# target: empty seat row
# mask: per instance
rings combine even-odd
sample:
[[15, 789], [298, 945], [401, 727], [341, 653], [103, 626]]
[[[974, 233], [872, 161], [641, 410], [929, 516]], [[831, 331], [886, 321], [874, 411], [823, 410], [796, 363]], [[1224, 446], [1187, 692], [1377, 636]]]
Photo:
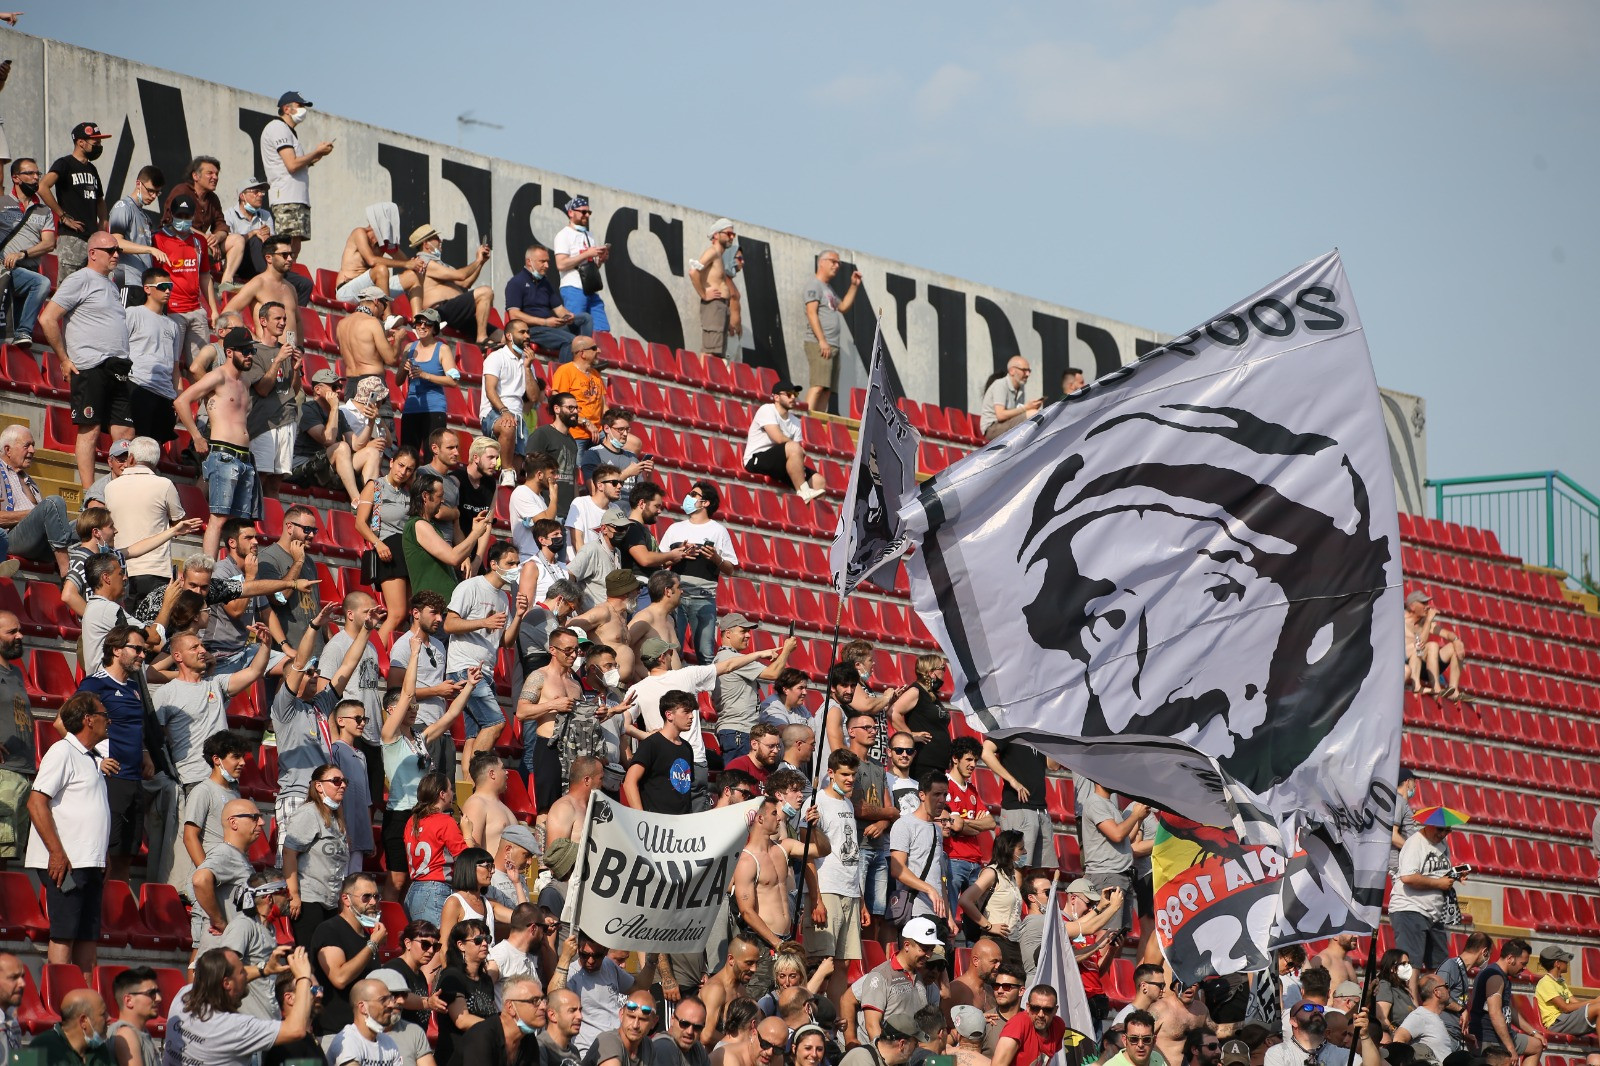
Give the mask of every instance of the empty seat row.
[[1418, 791], [1423, 806], [1441, 805], [1460, 810], [1469, 815], [1475, 824], [1544, 833], [1578, 839], [1589, 839], [1596, 811], [1595, 807], [1570, 798], [1554, 798], [1488, 786], [1466, 785], [1442, 780], [1420, 779]]
[[[1530, 928], [1546, 933], [1592, 936], [1600, 929], [1600, 917], [1596, 905], [1600, 900], [1588, 895], [1543, 889], [1506, 886], [1503, 899], [1503, 919], [1505, 924]], [[1586, 950], [1584, 964], [1586, 980], [1595, 980], [1600, 974], [1589, 971], [1589, 952], [1600, 953], [1591, 948]], [[1595, 962], [1600, 965], [1600, 957]]]
[[1458, 734], [1488, 741], [1502, 741], [1537, 749], [1588, 755], [1600, 749], [1600, 725], [1590, 720], [1545, 712], [1497, 706], [1486, 702], [1471, 704], [1442, 700], [1406, 692], [1404, 722], [1409, 727]]
[[1600, 681], [1600, 648], [1573, 646], [1559, 640], [1550, 640], [1476, 626], [1462, 625], [1458, 628], [1470, 659], [1500, 663], [1542, 672], [1557, 674], [1580, 681]]
[[1600, 874], [1600, 864], [1590, 848], [1541, 840], [1456, 830], [1449, 839], [1454, 862], [1470, 864], [1476, 872], [1506, 879], [1593, 885]]
[[1497, 537], [1492, 531], [1402, 512], [1398, 515], [1401, 538], [1428, 547], [1444, 549], [1491, 559], [1507, 559], [1500, 548]]
[[1409, 546], [1402, 546], [1402, 564], [1406, 573], [1494, 594], [1564, 605], [1560, 582], [1551, 575], [1527, 570], [1518, 564], [1474, 559], [1453, 554]]
[[[899, 406], [913, 426], [923, 435], [970, 445], [981, 445], [984, 441], [979, 426], [979, 415], [973, 412], [902, 398]], [[859, 419], [864, 411], [866, 390], [858, 387], [851, 390], [850, 405], [851, 417]]]
[[1534, 782], [1547, 791], [1600, 799], [1600, 764], [1581, 759], [1480, 746], [1463, 741], [1408, 732], [1402, 734], [1402, 764], [1414, 769], [1506, 784], [1522, 784]]

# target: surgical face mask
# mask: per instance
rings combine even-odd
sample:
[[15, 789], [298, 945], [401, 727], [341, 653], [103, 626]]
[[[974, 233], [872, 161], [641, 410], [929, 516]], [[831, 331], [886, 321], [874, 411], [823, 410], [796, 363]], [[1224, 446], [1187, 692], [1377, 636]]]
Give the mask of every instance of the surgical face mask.
[[620, 681], [620, 670], [615, 667], [611, 667], [602, 673], [602, 680], [607, 687], [613, 688], [619, 685]]
[[303, 107], [296, 107], [290, 112], [289, 117], [297, 124], [303, 122], [308, 114], [308, 109]]
[[358, 922], [363, 928], [370, 929], [379, 924], [380, 916], [375, 913], [371, 914], [357, 913]]
[[1411, 964], [1407, 963], [1401, 965], [1396, 968], [1396, 976], [1403, 981], [1410, 981], [1414, 974], [1414, 969]]
[[686, 515], [692, 515], [698, 511], [701, 503], [700, 498], [693, 496], [686, 496], [681, 505], [682, 512]]
[[535, 280], [543, 280], [545, 273], [537, 270], [529, 266], [529, 271]]
[[170, 224], [173, 231], [179, 234], [189, 234], [192, 230], [193, 224], [192, 219], [183, 219], [173, 218]]
[[321, 796], [322, 801], [328, 808], [337, 810], [340, 806], [340, 801], [326, 795]]
[[224, 768], [219, 768], [221, 775], [225, 782], [232, 784], [237, 782], [238, 778], [233, 774], [229, 772]]
[[864, 665], [857, 666], [858, 675], [862, 681], [866, 681], [870, 676], [871, 670], [870, 666]]
[[799, 809], [790, 804], [784, 803], [782, 809], [785, 819], [792, 822], [796, 820], [801, 813]]
[[519, 567], [513, 566], [513, 567], [499, 571], [499, 575], [503, 581], [514, 584], [518, 581], [519, 573]]
[[387, 1030], [392, 1026], [393, 1016], [391, 1016], [391, 1020], [387, 1022], [381, 1019], [375, 1014], [369, 1014], [369, 1022], [373, 1028], [382, 1031]]
[[552, 554], [560, 554], [566, 547], [566, 541], [564, 536], [555, 536], [550, 539], [547, 545]]
[[538, 1031], [535, 1027], [525, 1022], [520, 1017], [516, 1019], [516, 1026], [523, 1035], [535, 1035]]
[[86, 1042], [88, 1047], [92, 1049], [98, 1049], [104, 1046], [107, 1041], [107, 1037], [105, 1033], [91, 1032], [87, 1038]]
[[440, 261], [442, 248], [437, 248], [431, 251], [422, 251], [418, 253], [418, 258], [430, 262], [436, 262]]

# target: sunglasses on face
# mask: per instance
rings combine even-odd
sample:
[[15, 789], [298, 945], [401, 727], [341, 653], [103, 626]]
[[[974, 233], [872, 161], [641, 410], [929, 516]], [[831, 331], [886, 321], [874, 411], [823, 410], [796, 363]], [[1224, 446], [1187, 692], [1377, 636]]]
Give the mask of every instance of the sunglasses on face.
[[434, 951], [438, 949], [439, 945], [439, 941], [429, 940], [417, 940], [415, 942], [422, 951]]
[[1130, 1035], [1124, 1037], [1125, 1043], [1135, 1046], [1145, 1046], [1153, 1044], [1154, 1040], [1153, 1034], [1136, 1036]]
[[343, 787], [347, 784], [346, 779], [342, 778], [328, 778], [322, 779], [321, 783], [336, 787]]
[[1053, 1005], [1047, 1006], [1030, 1004], [1028, 1007], [1029, 1013], [1055, 1014], [1057, 1010], [1057, 1006]]
[[705, 1022], [696, 1023], [686, 1021], [682, 1019], [676, 1019], [678, 1026], [685, 1031], [690, 1032], [698, 1032], [703, 1030], [705, 1026]]
[[787, 1042], [770, 1042], [758, 1036], [759, 1043], [763, 1050], [777, 1052], [785, 1050], [787, 1046]]
[[149, 287], [161, 292], [170, 292], [173, 288], [173, 282], [159, 282], [153, 284]]
[[890, 749], [893, 754], [900, 755], [915, 755], [915, 747], [895, 747]]
[[1023, 986], [1016, 982], [996, 982], [991, 986], [996, 990], [1008, 990], [1019, 989]]
[[464, 938], [463, 942], [481, 946], [486, 945], [489, 941], [489, 937], [485, 935], [479, 935], [474, 937]]

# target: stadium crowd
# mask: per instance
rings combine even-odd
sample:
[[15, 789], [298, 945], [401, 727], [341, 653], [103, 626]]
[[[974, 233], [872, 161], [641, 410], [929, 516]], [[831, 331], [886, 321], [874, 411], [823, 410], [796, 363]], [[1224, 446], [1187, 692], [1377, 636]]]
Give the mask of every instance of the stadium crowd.
[[[574, 196], [551, 247], [532, 246], [501, 296], [479, 283], [490, 248], [452, 267], [431, 224], [401, 237], [394, 204], [373, 204], [346, 239], [338, 271], [337, 363], [308, 373], [299, 314], [312, 292], [296, 258], [312, 224], [311, 171], [335, 146], [300, 141], [312, 104], [291, 91], [260, 135], [266, 176], [246, 178], [225, 208], [217, 159], [199, 155], [173, 185], [153, 165], [138, 169], [129, 195], [109, 203], [95, 163], [107, 134], [83, 121], [49, 169], [17, 157], [0, 211], [12, 343], [55, 361], [70, 386], [81, 510], [41, 493], [28, 472], [38, 443], [25, 424], [0, 430], [0, 543], [17, 563], [53, 570], [81, 630], [82, 682], [59, 703], [55, 741], [37, 757], [19, 617], [0, 610], [0, 686], [18, 713], [0, 726], [0, 856], [37, 876], [49, 911], [48, 962], [96, 970], [106, 885], [135, 878], [176, 887], [191, 916], [187, 984], [169, 1004], [152, 968], [122, 970], [106, 999], [89, 987], [62, 998], [59, 1024], [26, 1041], [15, 1014], [26, 984], [22, 959], [0, 953], [4, 1051], [37, 1048], [46, 1062], [186, 1066], [308, 1060], [381, 1066], [542, 1061], [550, 1066], [896, 1066], [950, 1053], [961, 1066], [1110, 1058], [1117, 1066], [1334, 1063], [1354, 1041], [1365, 1062], [1448, 1061], [1466, 1045], [1494, 1066], [1496, 1044], [1533, 1066], [1543, 1045], [1508, 1009], [1508, 982], [1529, 959], [1525, 942], [1443, 957], [1444, 894], [1465, 873], [1437, 865], [1444, 831], [1419, 826], [1399, 839], [1395, 949], [1378, 962], [1376, 1010], [1362, 1012], [1350, 936], [1310, 960], [1291, 948], [1257, 1017], [1241, 1011], [1238, 982], [1174, 985], [1151, 935], [1154, 813], [1089, 781], [1076, 782], [1084, 876], [1059, 885], [1045, 759], [1030, 747], [959, 735], [942, 700], [945, 660], [925, 653], [905, 684], [874, 685], [874, 646], [857, 640], [840, 647], [813, 713], [792, 637], [755, 649], [756, 622], [718, 602], [718, 581], [740, 570], [714, 478], [669, 501], [627, 413], [611, 404], [594, 334], [609, 328], [588, 200]], [[589, 795], [597, 789], [647, 811], [685, 814], [760, 799], [728, 892], [728, 930], [699, 952], [634, 957], [562, 922]], [[808, 389], [780, 380], [751, 422], [742, 465], [811, 502], [828, 491], [807, 454], [800, 412], [826, 406], [859, 274], [837, 295], [838, 254], [825, 251], [798, 302], [810, 329]], [[326, 602], [313, 556], [326, 533], [316, 507], [289, 503], [275, 540], [262, 529], [263, 502], [287, 488], [338, 493], [363, 541], [359, 585]], [[736, 227], [720, 219], [691, 270], [707, 352], [741, 332]], [[1064, 909], [1097, 1032], [1068, 1032], [1058, 990], [1034, 983], [1045, 919]], [[1552, 1031], [1592, 1035], [1597, 1006], [1572, 999], [1560, 948], [1541, 954], [1540, 1006]], [[447, 419], [466, 341], [485, 347], [477, 434], [465, 446]], [[201, 469], [209, 513], [190, 517], [161, 462], [183, 440]], [[984, 433], [1028, 415], [1021, 357], [990, 393]], [[1133, 1000], [1117, 1013], [1106, 983], [1141, 917]], [[1460, 670], [1447, 630], [1416, 653], [1432, 675]], [[264, 707], [270, 745], [228, 725], [240, 698]], [[979, 792], [979, 770], [1001, 782], [998, 814]], [[269, 810], [241, 787], [249, 766], [262, 780]], [[510, 537], [492, 533], [501, 488]], [[105, 476], [95, 462], [102, 433], [111, 441]]]

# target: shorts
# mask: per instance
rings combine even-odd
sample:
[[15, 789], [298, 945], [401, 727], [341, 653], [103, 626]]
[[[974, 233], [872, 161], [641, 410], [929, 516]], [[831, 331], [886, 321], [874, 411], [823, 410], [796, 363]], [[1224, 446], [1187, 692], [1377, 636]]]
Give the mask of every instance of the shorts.
[[404, 836], [406, 824], [412, 813], [411, 810], [394, 810], [386, 808], [383, 813], [382, 834], [382, 852], [385, 858], [386, 869], [390, 871], [406, 871], [408, 863], [408, 859]]
[[[527, 448], [528, 432], [526, 418], [518, 413], [516, 417], [516, 424], [514, 444], [514, 450], [517, 455], [527, 455]], [[494, 423], [502, 416], [492, 411], [482, 419], [481, 427], [483, 435], [491, 438], [499, 439], [494, 429]]]
[[213, 444], [205, 457], [202, 467], [202, 475], [207, 483], [210, 514], [241, 518], [257, 521], [261, 519], [262, 507], [259, 480], [249, 453]]
[[[306, 792], [285, 793], [280, 791], [274, 803], [276, 824], [281, 827], [286, 826], [294, 813], [305, 803], [307, 796]], [[278, 837], [277, 850], [277, 865], [282, 866], [284, 833], [280, 832]]]
[[136, 436], [148, 436], [160, 443], [166, 443], [177, 439], [177, 418], [172, 399], [138, 385], [132, 385], [130, 389], [130, 408], [132, 423]]
[[721, 355], [726, 344], [730, 316], [728, 299], [704, 300], [700, 303], [701, 349], [707, 353]]
[[[493, 668], [482, 675], [468, 700], [465, 708], [464, 723], [466, 738], [471, 739], [484, 729], [500, 729], [505, 725], [506, 719], [495, 692], [493, 682]], [[446, 677], [447, 681], [465, 681], [468, 675], [465, 670], [447, 672]]]
[[839, 369], [840, 348], [836, 345], [831, 348], [832, 356], [827, 359], [822, 358], [820, 346], [814, 339], [804, 341], [804, 348], [809, 370], [809, 386], [816, 388], [821, 388], [836, 391]]
[[309, 204], [284, 203], [271, 205], [275, 235], [291, 237], [310, 238], [312, 234], [310, 222], [311, 212]]
[[105, 871], [104, 867], [82, 868], [75, 867], [70, 872], [77, 885], [71, 892], [63, 892], [44, 869], [34, 870], [45, 889], [50, 924], [49, 939], [56, 942], [79, 941], [98, 942], [101, 926], [102, 900]]
[[839, 960], [858, 960], [862, 958], [860, 925], [861, 899], [824, 892], [820, 895], [828, 916], [823, 929], [810, 928], [809, 915], [800, 916], [807, 927], [804, 933], [804, 946], [810, 958], [832, 957]]
[[106, 778], [107, 800], [110, 814], [109, 855], [129, 856], [137, 853], [143, 836], [145, 805], [144, 792], [141, 781], [115, 777]]
[[1026, 868], [1053, 869], [1058, 867], [1057, 855], [1054, 849], [1053, 830], [1051, 819], [1047, 811], [1028, 808], [1002, 809], [1000, 820], [1000, 830], [1016, 830], [1022, 834], [1022, 842], [1027, 848], [1027, 854], [1021, 865]]
[[1588, 1017], [1587, 1004], [1562, 1014], [1550, 1025], [1546, 1027], [1549, 1032], [1573, 1036], [1585, 1036], [1594, 1031], [1594, 1026], [1590, 1024]]
[[321, 451], [292, 467], [286, 479], [291, 483], [303, 487], [318, 487], [333, 489], [341, 487], [341, 483], [326, 452]]
[[292, 470], [293, 450], [296, 426], [291, 425], [267, 430], [251, 439], [250, 450], [258, 473], [282, 475]]
[[1390, 919], [1394, 932], [1395, 946], [1409, 956], [1413, 964], [1434, 971], [1448, 958], [1448, 936], [1444, 926], [1428, 916], [1414, 911], [1390, 911]]
[[83, 269], [87, 262], [87, 229], [81, 237], [63, 225], [58, 227], [57, 240], [55, 254], [57, 258], [58, 272], [57, 285], [79, 269]]
[[432, 309], [438, 312], [445, 325], [476, 339], [477, 329], [476, 303], [471, 292], [457, 294], [449, 299], [433, 305]]
[[134, 426], [131, 414], [129, 372], [132, 363], [125, 359], [108, 359], [92, 367], [80, 370], [70, 378], [70, 401], [72, 422], [81, 429], [96, 427], [108, 433], [113, 426]]
[[447, 428], [448, 416], [447, 412], [406, 411], [401, 414], [399, 439], [402, 446], [409, 446], [417, 449], [420, 454], [427, 454], [429, 450], [429, 438], [434, 431]]
[[32, 788], [32, 779], [9, 769], [0, 769], [0, 859], [19, 859], [23, 857], [31, 825], [26, 804]]
[[[191, 364], [199, 351], [211, 344], [211, 332], [209, 319], [204, 308], [197, 308], [188, 312], [174, 313], [170, 316], [177, 319], [181, 327], [182, 361], [185, 370]], [[222, 361], [222, 352], [219, 345], [213, 358], [212, 369]]]
[[[1519, 1057], [1526, 1054], [1529, 1043], [1529, 1038], [1526, 1034], [1519, 1032], [1512, 1032], [1511, 1034], [1516, 1053]], [[1496, 1035], [1491, 1031], [1487, 1037], [1482, 1042], [1484, 1046], [1502, 1046]]]
[[861, 848], [860, 855], [864, 865], [863, 886], [863, 905], [869, 914], [880, 917], [884, 915], [887, 903], [889, 886], [889, 850], [886, 844], [883, 849]]
[[355, 303], [361, 290], [367, 287], [375, 285], [369, 269], [359, 274], [355, 277], [337, 287], [335, 294], [336, 299], [343, 302]]
[[391, 561], [385, 562], [380, 556], [377, 560], [375, 570], [375, 587], [392, 580], [409, 580], [409, 574], [403, 548], [403, 534], [393, 534], [382, 541], [390, 549]]
[[[745, 463], [745, 469], [749, 472], [769, 479], [786, 488], [793, 488], [792, 480], [788, 474], [785, 447], [774, 444], [760, 450]], [[808, 482], [817, 472], [807, 465], [804, 469], [805, 478]]]

